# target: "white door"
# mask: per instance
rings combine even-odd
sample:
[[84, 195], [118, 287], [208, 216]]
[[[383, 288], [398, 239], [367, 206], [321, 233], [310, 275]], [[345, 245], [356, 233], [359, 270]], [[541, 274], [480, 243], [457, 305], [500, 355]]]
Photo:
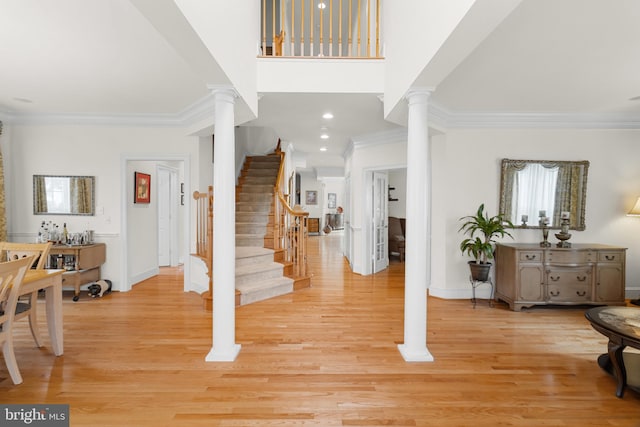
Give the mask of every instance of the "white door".
[[387, 222], [388, 212], [388, 181], [386, 172], [373, 172], [373, 198], [372, 196], [373, 207], [373, 273], [376, 273], [388, 267], [388, 226]]
[[345, 231], [343, 236], [344, 240], [344, 254], [348, 261], [350, 265], [351, 269], [353, 269], [353, 263], [352, 256], [353, 252], [352, 245], [352, 230], [350, 225], [351, 221], [350, 217], [351, 213], [350, 205], [351, 201], [351, 180], [349, 175], [345, 180], [344, 201], [343, 214]]
[[177, 172], [170, 168], [158, 167], [158, 266], [168, 266], [177, 265], [177, 207], [178, 201], [177, 186]]

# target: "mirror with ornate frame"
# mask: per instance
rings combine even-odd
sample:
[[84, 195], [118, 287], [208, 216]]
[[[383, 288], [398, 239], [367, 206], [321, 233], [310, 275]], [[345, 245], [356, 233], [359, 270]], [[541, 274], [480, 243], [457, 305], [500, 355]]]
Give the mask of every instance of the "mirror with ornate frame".
[[562, 212], [568, 212], [570, 219], [569, 228], [575, 230], [585, 230], [585, 211], [587, 180], [589, 161], [516, 160], [503, 158], [501, 168], [500, 203], [499, 212], [513, 223], [516, 228], [530, 228], [540, 228], [539, 218], [541, 215], [548, 218], [550, 228], [560, 228], [560, 220]]
[[33, 211], [35, 215], [94, 215], [95, 207], [95, 177], [91, 176], [67, 176], [45, 175], [33, 175]]

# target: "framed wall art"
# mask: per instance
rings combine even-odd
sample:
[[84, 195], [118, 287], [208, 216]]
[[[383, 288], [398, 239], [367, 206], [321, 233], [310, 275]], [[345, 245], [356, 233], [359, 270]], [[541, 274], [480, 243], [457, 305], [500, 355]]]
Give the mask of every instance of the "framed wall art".
[[317, 197], [317, 191], [309, 190], [310, 191], [306, 191], [306, 204], [309, 205], [316, 205], [318, 204]]
[[134, 203], [150, 203], [151, 181], [150, 175], [144, 173], [138, 172], [134, 172]]
[[336, 208], [337, 194], [335, 193], [328, 193], [328, 206], [326, 206], [330, 209], [334, 209]]

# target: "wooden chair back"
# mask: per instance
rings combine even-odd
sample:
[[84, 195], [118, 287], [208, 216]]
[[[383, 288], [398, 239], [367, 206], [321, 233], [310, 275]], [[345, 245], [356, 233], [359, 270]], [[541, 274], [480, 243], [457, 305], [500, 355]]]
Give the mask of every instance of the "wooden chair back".
[[43, 243], [28, 243], [6, 242], [0, 242], [0, 261], [10, 261], [25, 257], [32, 255], [36, 255], [32, 262], [36, 265], [30, 266], [38, 269], [44, 269], [47, 263], [47, 260], [52, 244], [51, 242]]
[[32, 255], [12, 261], [0, 263], [0, 342], [2, 349], [4, 359], [8, 370], [14, 384], [20, 384], [22, 381], [13, 349], [13, 340], [12, 329], [18, 301], [19, 293], [26, 271], [32, 265], [36, 257]]

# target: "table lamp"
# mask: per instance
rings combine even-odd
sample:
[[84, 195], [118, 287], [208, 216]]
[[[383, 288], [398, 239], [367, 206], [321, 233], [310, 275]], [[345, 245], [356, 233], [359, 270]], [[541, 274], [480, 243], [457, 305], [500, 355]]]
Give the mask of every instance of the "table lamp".
[[[640, 198], [639, 196], [635, 204], [631, 210], [627, 213], [627, 216], [640, 216]], [[636, 299], [629, 300], [631, 304], [640, 306], [640, 298]]]
[[640, 198], [639, 196], [635, 204], [631, 210], [627, 213], [627, 216], [640, 216]]

